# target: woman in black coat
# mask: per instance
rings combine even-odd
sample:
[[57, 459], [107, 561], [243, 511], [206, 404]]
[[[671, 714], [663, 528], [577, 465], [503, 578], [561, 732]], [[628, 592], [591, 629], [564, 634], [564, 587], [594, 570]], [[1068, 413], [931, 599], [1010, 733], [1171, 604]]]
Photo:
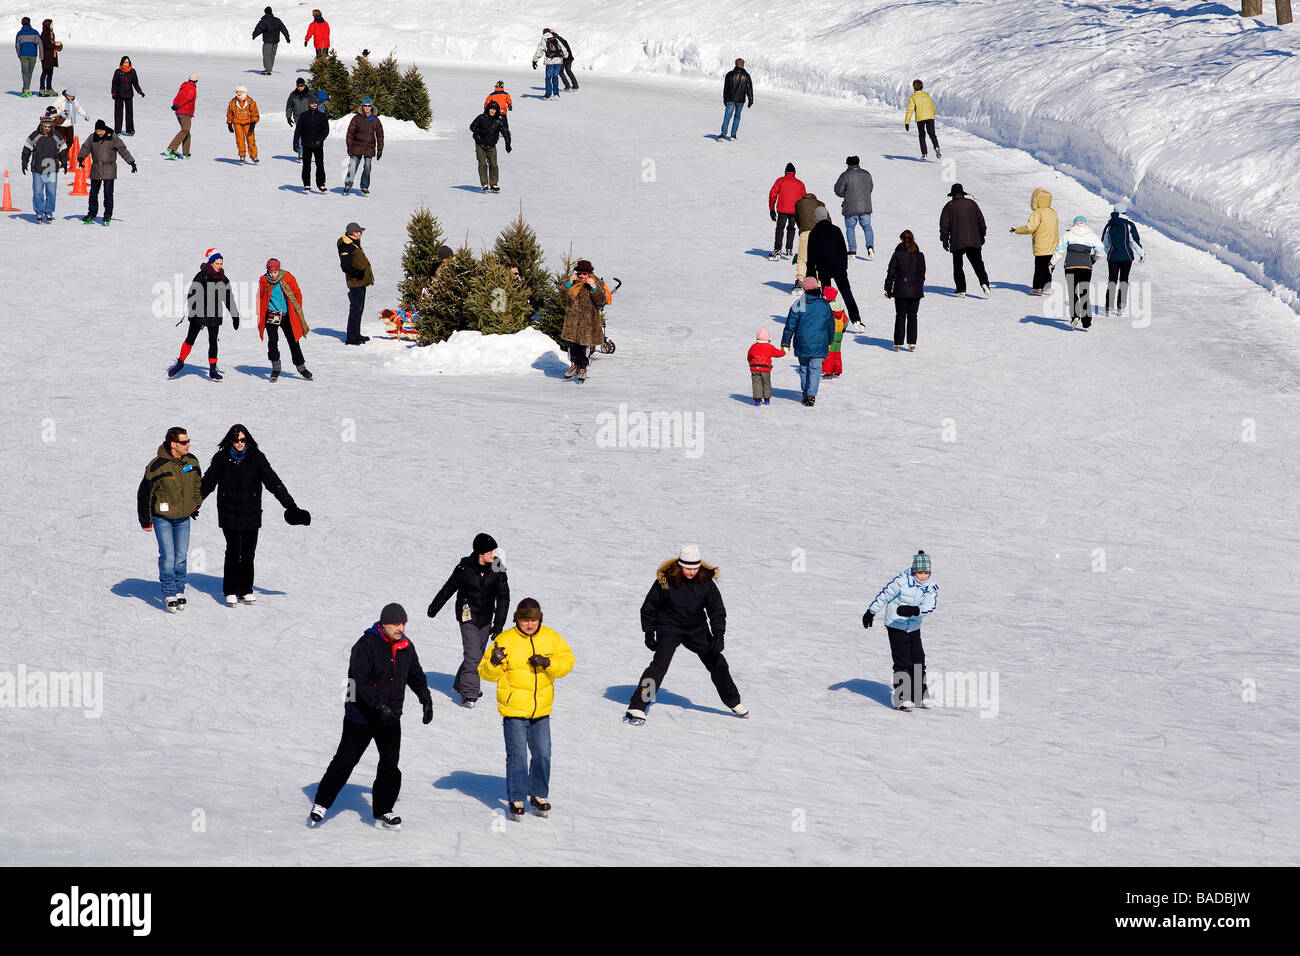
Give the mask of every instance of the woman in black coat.
[[261, 499], [263, 486], [268, 489], [285, 509], [285, 520], [292, 525], [310, 524], [310, 513], [297, 507], [288, 491], [244, 426], [236, 423], [227, 431], [201, 480], [201, 496], [206, 499], [214, 489], [218, 490], [217, 504], [218, 522], [227, 541], [223, 577], [223, 591], [227, 606], [235, 606], [241, 596], [248, 605], [257, 600], [253, 591], [255, 554], [262, 513]]
[[187, 296], [188, 331], [177, 360], [167, 371], [168, 378], [173, 378], [180, 373], [201, 329], [207, 327], [208, 345], [209, 378], [218, 382], [224, 377], [217, 366], [218, 356], [218, 336], [224, 309], [230, 312], [233, 329], [239, 329], [239, 319], [230, 282], [223, 270], [224, 258], [217, 249], [209, 249], [205, 261], [192, 281]]
[[[133, 95], [138, 92], [141, 97], [145, 96], [140, 86], [137, 73], [133, 69], [130, 58], [123, 55], [118, 69], [114, 71], [111, 83], [111, 94], [114, 101], [114, 134], [135, 135], [133, 113]], [[125, 113], [125, 132], [122, 128]]]
[[904, 230], [888, 266], [884, 289], [885, 297], [895, 299], [896, 317], [894, 332], [894, 350], [899, 352], [905, 340], [910, 351], [915, 351], [917, 332], [917, 318], [920, 300], [924, 295], [925, 269], [925, 256], [920, 252], [911, 230]]

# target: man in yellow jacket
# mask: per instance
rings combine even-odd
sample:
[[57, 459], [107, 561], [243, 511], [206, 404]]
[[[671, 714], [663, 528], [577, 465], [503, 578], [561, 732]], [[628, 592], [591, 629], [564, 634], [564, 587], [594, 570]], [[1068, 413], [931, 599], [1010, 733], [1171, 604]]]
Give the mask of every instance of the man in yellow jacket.
[[1057, 212], [1051, 207], [1052, 193], [1038, 186], [1031, 195], [1031, 214], [1023, 227], [1013, 227], [1010, 231], [1016, 234], [1033, 234], [1032, 250], [1035, 262], [1032, 295], [1044, 295], [1044, 290], [1051, 280], [1050, 262], [1059, 240]]
[[253, 164], [259, 163], [258, 152], [254, 133], [256, 125], [260, 118], [257, 104], [248, 94], [245, 85], [236, 86], [235, 96], [229, 101], [226, 118], [229, 131], [235, 134], [237, 150], [241, 162], [245, 161], [246, 151]]
[[918, 127], [918, 135], [923, 162], [928, 160], [926, 137], [927, 133], [935, 148], [936, 158], [943, 158], [936, 136], [934, 124], [936, 113], [935, 105], [929, 94], [923, 91], [923, 81], [917, 78], [913, 82], [914, 92], [908, 102], [905, 115], [905, 130], [910, 129], [910, 123], [914, 114]]
[[543, 614], [536, 599], [524, 598], [518, 605], [513, 618], [515, 626], [499, 634], [485, 652], [478, 669], [483, 680], [497, 683], [498, 710], [502, 716], [506, 751], [507, 795], [510, 819], [517, 821], [524, 816], [526, 794], [535, 813], [545, 817], [552, 807], [548, 799], [551, 750], [549, 719], [554, 699], [553, 682], [571, 671], [575, 662], [574, 655], [565, 641], [552, 629], [542, 626]]

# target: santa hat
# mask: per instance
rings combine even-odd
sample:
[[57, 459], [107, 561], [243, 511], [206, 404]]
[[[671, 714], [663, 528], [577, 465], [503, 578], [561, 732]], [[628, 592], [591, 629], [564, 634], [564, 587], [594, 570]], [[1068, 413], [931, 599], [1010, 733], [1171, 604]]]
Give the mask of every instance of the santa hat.
[[215, 248], [209, 248], [205, 254], [207, 264], [211, 264], [217, 260], [220, 259], [224, 260], [223, 255]]

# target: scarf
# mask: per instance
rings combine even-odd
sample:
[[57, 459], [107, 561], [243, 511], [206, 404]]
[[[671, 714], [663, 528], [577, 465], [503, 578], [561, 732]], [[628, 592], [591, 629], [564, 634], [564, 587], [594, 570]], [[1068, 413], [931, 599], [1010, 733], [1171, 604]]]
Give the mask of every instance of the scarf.
[[231, 459], [237, 464], [241, 463], [248, 451], [248, 445], [246, 444], [244, 449], [240, 451], [232, 444], [228, 449]]

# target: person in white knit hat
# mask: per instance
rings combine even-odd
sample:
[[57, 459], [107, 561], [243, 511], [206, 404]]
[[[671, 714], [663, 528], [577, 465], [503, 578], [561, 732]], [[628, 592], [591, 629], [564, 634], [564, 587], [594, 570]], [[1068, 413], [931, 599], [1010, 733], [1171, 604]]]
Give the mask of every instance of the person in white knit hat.
[[654, 652], [654, 658], [642, 674], [634, 691], [625, 716], [629, 723], [641, 724], [663, 681], [678, 645], [698, 654], [708, 670], [722, 701], [739, 717], [748, 717], [748, 709], [742, 702], [723, 653], [726, 622], [726, 611], [717, 585], [718, 569], [703, 562], [698, 545], [688, 544], [681, 548], [678, 556], [662, 563], [641, 607], [641, 622], [647, 648]]

